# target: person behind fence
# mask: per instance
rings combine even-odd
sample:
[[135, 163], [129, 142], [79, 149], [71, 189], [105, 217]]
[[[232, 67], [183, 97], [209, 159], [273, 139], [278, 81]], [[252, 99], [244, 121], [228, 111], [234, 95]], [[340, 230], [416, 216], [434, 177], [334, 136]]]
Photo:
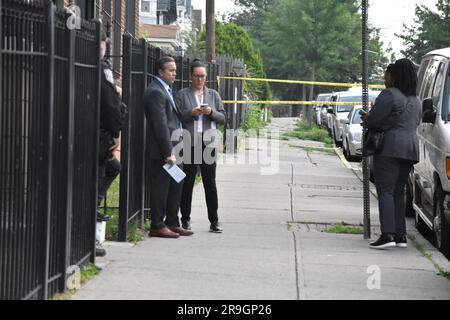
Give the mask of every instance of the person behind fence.
[[[100, 116], [99, 166], [98, 183], [98, 200], [97, 205], [99, 206], [109, 187], [120, 172], [120, 133], [125, 121], [125, 107], [122, 102], [119, 91], [114, 82], [113, 74], [108, 60], [104, 59], [106, 50], [106, 43], [108, 40], [105, 33], [102, 34], [101, 49], [102, 66], [101, 79]], [[97, 210], [97, 221], [109, 221], [111, 218], [106, 213], [104, 214]], [[107, 252], [98, 244], [95, 252], [97, 256], [103, 256]]]
[[165, 164], [174, 165], [178, 162], [182, 170], [181, 159], [176, 159], [174, 147], [179, 143], [179, 139], [171, 138], [178, 132], [181, 138], [182, 130], [182, 118], [180, 110], [176, 106], [171, 86], [175, 80], [177, 67], [175, 61], [172, 57], [163, 57], [156, 62], [156, 75], [152, 82], [145, 91], [143, 99], [143, 106], [147, 122], [148, 132], [146, 154], [150, 184], [150, 193], [151, 227], [149, 237], [175, 238], [193, 235], [192, 231], [183, 229], [180, 225], [178, 214], [183, 182], [178, 183], [169, 175], [163, 167]]
[[386, 89], [379, 95], [369, 113], [361, 118], [369, 130], [382, 130], [384, 134], [384, 143], [381, 152], [374, 155], [374, 170], [375, 184], [378, 195], [381, 235], [377, 241], [370, 243], [370, 248], [381, 249], [392, 247], [407, 247], [405, 213], [404, 189], [410, 172], [414, 164], [419, 161], [419, 148], [416, 130], [420, 122], [421, 112], [420, 103], [416, 95], [417, 81], [417, 76], [414, 64], [409, 59], [400, 59], [391, 67], [389, 73], [392, 78], [391, 86]]
[[207, 75], [207, 67], [199, 60], [194, 60], [190, 68], [191, 80], [191, 87], [179, 91], [177, 95], [176, 101], [182, 112], [185, 127], [189, 133], [189, 139], [184, 138], [184, 150], [183, 159], [186, 176], [184, 183], [181, 204], [181, 217], [183, 229], [191, 229], [191, 211], [192, 197], [194, 184], [198, 169], [200, 169], [203, 184], [205, 192], [206, 201], [210, 226], [209, 232], [221, 233], [223, 231], [218, 219], [218, 197], [216, 183], [216, 157], [219, 138], [217, 134], [217, 126], [225, 123], [225, 112], [221, 98], [218, 92], [205, 86]]

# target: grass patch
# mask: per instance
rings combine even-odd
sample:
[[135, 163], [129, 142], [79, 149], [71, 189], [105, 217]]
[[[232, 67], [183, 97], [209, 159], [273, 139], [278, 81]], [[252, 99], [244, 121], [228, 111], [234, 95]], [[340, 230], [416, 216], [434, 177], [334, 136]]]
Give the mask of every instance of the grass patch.
[[325, 148], [309, 147], [301, 147], [305, 152], [310, 153], [317, 152], [324, 153], [328, 154], [335, 155], [335, 151], [333, 149], [329, 148]]
[[[107, 194], [107, 214], [111, 216], [111, 220], [106, 223], [106, 234], [105, 239], [111, 241], [117, 241], [118, 237], [119, 223], [119, 210], [120, 188], [120, 176], [116, 178], [110, 187]], [[137, 222], [129, 227], [127, 239], [130, 242], [135, 243], [144, 240], [147, 230], [145, 224], [142, 230]], [[149, 231], [150, 222], [146, 222]], [[103, 202], [101, 207], [101, 211], [103, 208]]]
[[81, 273], [81, 283], [82, 285], [86, 283], [88, 281], [92, 279], [100, 273], [101, 269], [97, 268], [96, 266], [92, 264], [87, 264], [89, 265], [82, 266], [80, 271]]
[[[86, 264], [88, 265], [81, 266], [80, 269], [80, 285], [83, 285], [98, 275], [101, 271], [101, 269], [97, 268], [95, 265], [91, 264]], [[74, 290], [69, 290], [63, 293], [59, 293], [54, 295], [51, 299], [54, 300], [70, 300], [72, 296], [76, 293], [77, 289], [72, 289]]]
[[450, 280], [450, 271], [446, 271], [441, 268], [433, 259], [432, 254], [427, 252], [426, 251], [423, 245], [418, 242], [414, 236], [410, 235], [408, 235], [408, 237], [411, 241], [416, 249], [426, 258], [431, 262], [438, 271], [438, 275], [442, 276]]
[[353, 234], [357, 235], [365, 233], [364, 232], [362, 227], [353, 227], [343, 222], [342, 223], [338, 223], [333, 226], [332, 227], [325, 230], [326, 233], [341, 234]]
[[324, 143], [326, 147], [333, 147], [333, 142], [331, 138], [328, 134], [327, 130], [320, 128], [315, 124], [312, 125], [310, 129], [305, 122], [297, 121], [296, 127], [293, 131], [289, 133], [285, 133], [282, 138], [282, 139], [291, 137], [296, 138], [302, 140], [306, 140], [322, 142]]

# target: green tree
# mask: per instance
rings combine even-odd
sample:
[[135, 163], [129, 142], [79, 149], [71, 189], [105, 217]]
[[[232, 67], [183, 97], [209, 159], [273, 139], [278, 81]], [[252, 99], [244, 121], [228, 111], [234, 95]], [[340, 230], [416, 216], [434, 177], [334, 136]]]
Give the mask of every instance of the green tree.
[[[216, 54], [228, 55], [238, 59], [242, 59], [247, 67], [247, 73], [250, 77], [261, 78], [266, 78], [266, 74], [264, 70], [263, 60], [259, 50], [255, 49], [251, 40], [246, 30], [234, 23], [223, 24], [219, 22], [216, 22]], [[266, 83], [256, 82], [251, 82], [246, 84], [246, 92], [259, 100], [271, 100], [271, 95], [270, 86]], [[200, 37], [200, 41], [204, 41], [205, 37], [205, 32], [203, 31]]]
[[[241, 7], [241, 11], [231, 15], [230, 19], [246, 28], [251, 36], [255, 46], [261, 50], [265, 64], [268, 77], [286, 79], [301, 79], [338, 82], [360, 82], [362, 73], [360, 1], [352, 0], [233, 0]], [[392, 49], [384, 50], [379, 34], [379, 30], [375, 28], [370, 28], [371, 36], [369, 45], [370, 55], [370, 81], [376, 83], [382, 83], [384, 67], [392, 58]], [[343, 88], [315, 87], [302, 88], [294, 85], [272, 85], [274, 93], [287, 100], [302, 98], [306, 100], [307, 92], [311, 98], [316, 94], [334, 89], [341, 90]]]
[[[307, 79], [313, 81], [351, 82], [360, 82], [362, 73], [361, 36], [361, 18], [357, 1], [351, 0], [279, 0], [278, 5], [266, 15], [263, 29], [262, 52], [269, 77], [275, 77], [283, 79]], [[373, 29], [375, 35], [370, 42], [371, 58], [371, 74], [376, 74], [379, 79], [379, 66], [387, 63], [388, 59], [384, 56], [378, 31]], [[288, 90], [281, 90], [286, 98], [294, 98], [299, 96], [298, 89], [291, 86]], [[315, 93], [314, 86], [309, 86], [309, 98], [313, 98]], [[329, 91], [331, 88], [321, 88], [317, 91]]]
[[448, 36], [450, 29], [450, 0], [438, 0], [436, 5], [437, 9], [437, 13], [432, 11], [424, 5], [416, 5], [415, 14], [416, 16], [414, 20], [415, 24], [411, 27], [404, 25], [404, 29], [402, 34], [395, 34], [401, 39], [402, 39], [406, 49], [402, 51], [402, 54], [416, 62], [420, 62], [421, 57], [429, 51], [450, 46], [450, 40]]

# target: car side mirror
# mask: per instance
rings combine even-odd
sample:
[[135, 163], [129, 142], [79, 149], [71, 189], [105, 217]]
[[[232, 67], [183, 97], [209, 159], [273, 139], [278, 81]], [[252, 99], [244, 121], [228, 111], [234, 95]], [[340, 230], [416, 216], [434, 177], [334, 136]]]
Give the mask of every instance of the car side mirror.
[[332, 108], [328, 108], [327, 111], [329, 114], [334, 114], [334, 108], [330, 107]]
[[436, 111], [434, 111], [432, 98], [426, 98], [428, 99], [424, 99], [422, 105], [422, 121], [423, 123], [427, 123], [434, 124], [436, 119]]

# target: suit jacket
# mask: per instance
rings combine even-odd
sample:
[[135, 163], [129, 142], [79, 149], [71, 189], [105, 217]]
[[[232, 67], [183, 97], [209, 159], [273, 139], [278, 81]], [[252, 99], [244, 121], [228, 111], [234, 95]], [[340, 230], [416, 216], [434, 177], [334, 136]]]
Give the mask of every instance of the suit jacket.
[[147, 121], [148, 128], [147, 133], [147, 152], [151, 159], [159, 159], [164, 160], [172, 155], [172, 149], [179, 141], [171, 141], [172, 132], [182, 127], [182, 119], [180, 111], [169, 96], [168, 93], [160, 82], [156, 78], [144, 92], [143, 101], [143, 105]]
[[[199, 135], [197, 132], [199, 121], [199, 117], [195, 116], [192, 116], [192, 109], [198, 106], [194, 91], [191, 86], [179, 91], [176, 97], [176, 103], [179, 107], [181, 111], [185, 130], [188, 130], [191, 136], [191, 146], [198, 144]], [[208, 116], [203, 115], [203, 132], [206, 132], [212, 128], [212, 122], [215, 122], [216, 126], [225, 124], [225, 112], [222, 100], [218, 92], [212, 89], [205, 87], [204, 90], [204, 104], [208, 104], [212, 109], [212, 114]], [[216, 141], [205, 136], [205, 145], [211, 145], [211, 147], [218, 147], [210, 144]]]
[[369, 129], [382, 129], [385, 133], [384, 145], [383, 151], [378, 155], [419, 162], [419, 145], [416, 130], [420, 122], [421, 114], [421, 108], [419, 100], [416, 96], [412, 96], [406, 97], [401, 91], [393, 87], [383, 91], [377, 98], [366, 119], [366, 122]]

